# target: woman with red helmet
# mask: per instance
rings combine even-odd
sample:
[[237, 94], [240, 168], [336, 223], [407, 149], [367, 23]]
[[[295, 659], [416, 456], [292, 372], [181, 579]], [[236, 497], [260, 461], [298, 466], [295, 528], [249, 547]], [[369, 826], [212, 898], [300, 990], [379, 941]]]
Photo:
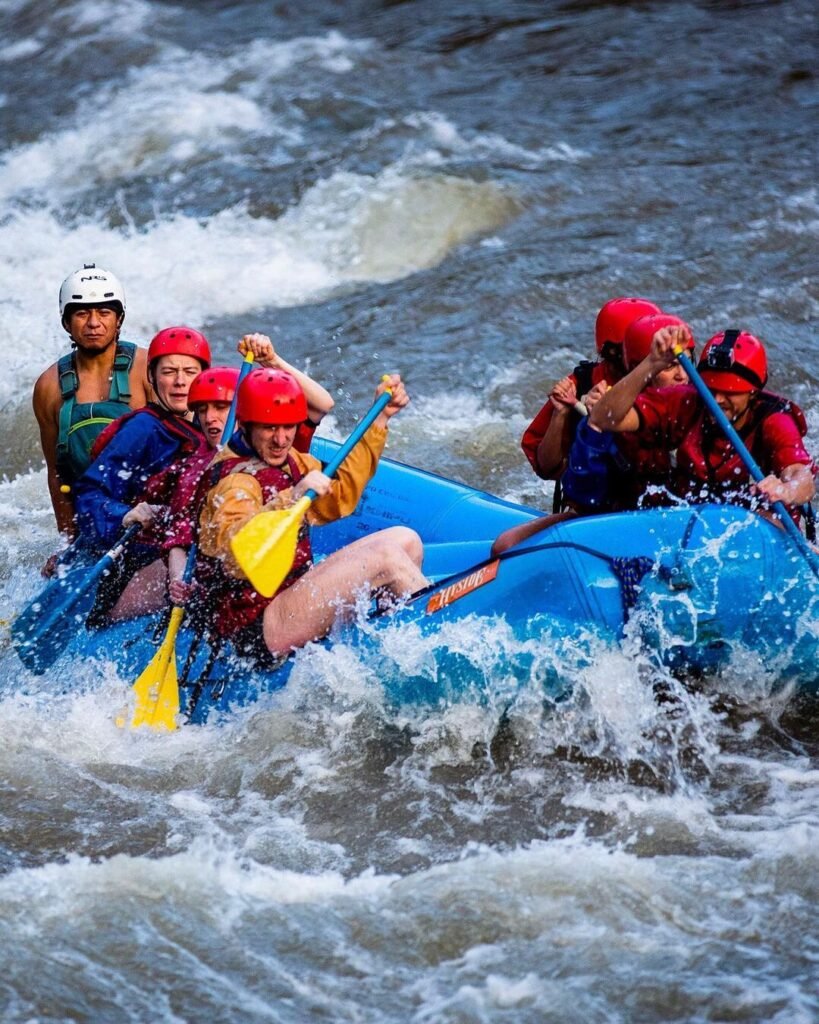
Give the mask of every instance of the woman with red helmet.
[[[214, 464], [215, 477], [200, 516], [200, 568], [197, 575], [204, 588], [207, 613], [217, 638], [231, 641], [236, 651], [265, 665], [326, 634], [338, 617], [353, 608], [362, 590], [397, 599], [428, 584], [421, 571], [423, 548], [417, 533], [405, 527], [392, 527], [356, 541], [313, 565], [308, 526], [325, 524], [352, 513], [375, 470], [386, 440], [389, 420], [409, 403], [401, 377], [395, 374], [377, 387], [376, 396], [390, 387], [392, 399], [341, 466], [333, 481], [321, 473], [319, 461], [293, 447], [299, 425], [309, 413], [305, 396], [295, 377], [281, 370], [257, 369], [250, 373], [239, 389], [237, 412], [240, 428], [229, 449], [220, 454]], [[261, 596], [246, 579], [230, 552], [230, 538], [263, 508], [287, 507], [311, 488], [318, 496], [308, 510], [300, 533], [293, 567], [272, 599]]]
[[[572, 372], [554, 385], [547, 401], [524, 432], [521, 442], [522, 449], [537, 475], [544, 479], [558, 480], [564, 471], [575, 432], [580, 421], [575, 406], [579, 398], [589, 407], [599, 398], [605, 388], [615, 383], [625, 374], [622, 352], [626, 329], [633, 320], [646, 315], [661, 313], [660, 307], [646, 298], [619, 297], [604, 303], [597, 316], [595, 326], [595, 341], [598, 357], [597, 362], [585, 361], [578, 364]], [[555, 511], [559, 510], [561, 502], [559, 488], [555, 490]]]
[[[172, 484], [160, 545], [168, 557], [169, 595], [174, 603], [185, 603], [191, 588], [182, 582], [187, 550], [194, 539], [199, 510], [204, 497], [199, 484], [213, 459], [213, 452], [220, 446], [239, 375], [238, 370], [226, 366], [203, 371], [193, 382], [188, 397], [188, 406], [194, 413], [203, 431], [209, 448], [203, 453], [192, 456], [184, 465], [178, 477]], [[306, 410], [296, 434], [294, 446], [299, 452], [308, 452], [317, 426], [334, 405], [333, 399], [325, 389], [310, 377], [290, 364], [277, 352], [268, 336], [258, 332], [245, 335], [238, 343], [237, 350], [243, 356], [251, 355], [260, 367], [286, 371], [296, 380], [304, 396]]]
[[690, 332], [680, 325], [659, 328], [644, 359], [597, 403], [589, 418], [598, 429], [635, 433], [641, 444], [678, 452], [673, 484], [677, 496], [693, 500], [729, 500], [747, 504], [755, 494], [753, 503], [783, 501], [798, 523], [800, 506], [814, 497], [816, 466], [802, 443], [807, 427], [801, 411], [795, 404], [764, 391], [767, 380], [767, 358], [763, 344], [747, 331], [725, 330], [709, 339], [697, 365], [704, 382], [767, 476], [755, 485], [740, 457], [709, 414], [693, 387], [643, 391], [644, 382], [675, 363], [678, 352], [690, 342]]

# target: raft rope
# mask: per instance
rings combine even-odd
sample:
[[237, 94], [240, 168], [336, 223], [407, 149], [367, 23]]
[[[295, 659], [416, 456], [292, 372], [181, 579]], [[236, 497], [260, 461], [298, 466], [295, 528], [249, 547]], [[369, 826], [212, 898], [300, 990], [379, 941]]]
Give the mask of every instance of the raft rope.
[[619, 582], [626, 617], [636, 604], [639, 597], [641, 583], [644, 577], [656, 565], [656, 560], [648, 556], [611, 556], [606, 553], [582, 544], [570, 541], [566, 542], [541, 544], [518, 551], [509, 551], [499, 556], [500, 560], [522, 556], [533, 551], [564, 549], [570, 549], [599, 559], [609, 566]]

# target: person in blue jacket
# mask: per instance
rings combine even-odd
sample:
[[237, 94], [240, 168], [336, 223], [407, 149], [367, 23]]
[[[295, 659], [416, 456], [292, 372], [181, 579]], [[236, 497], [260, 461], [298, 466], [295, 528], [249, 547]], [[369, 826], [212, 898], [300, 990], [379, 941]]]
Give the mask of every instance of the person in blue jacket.
[[170, 327], [161, 331], [152, 339], [148, 351], [148, 374], [156, 399], [143, 408], [120, 417], [102, 432], [92, 451], [92, 462], [75, 484], [74, 495], [79, 533], [83, 546], [101, 551], [111, 546], [131, 522], [149, 522], [148, 516], [132, 508], [152, 475], [180, 456], [185, 457], [204, 445], [204, 438], [186, 403], [191, 383], [201, 370], [209, 367], [211, 360], [210, 347], [204, 335], [188, 327]]
[[[210, 346], [204, 335], [190, 327], [166, 327], [152, 339], [148, 351], [148, 375], [156, 400], [141, 409], [124, 415], [105, 428], [94, 445], [91, 464], [75, 483], [74, 494], [79, 549], [93, 559], [114, 544], [128, 526], [138, 524], [147, 527], [153, 518], [152, 508], [139, 500], [150, 477], [177, 460], [185, 459], [206, 445], [204, 437], [188, 408], [187, 399], [192, 380], [211, 363]], [[133, 543], [98, 592], [97, 604], [88, 625], [101, 624], [114, 606], [128, 581], [136, 572], [154, 563], [164, 572], [164, 564], [157, 561], [157, 548], [154, 544]], [[152, 581], [146, 578], [140, 584], [150, 591]]]

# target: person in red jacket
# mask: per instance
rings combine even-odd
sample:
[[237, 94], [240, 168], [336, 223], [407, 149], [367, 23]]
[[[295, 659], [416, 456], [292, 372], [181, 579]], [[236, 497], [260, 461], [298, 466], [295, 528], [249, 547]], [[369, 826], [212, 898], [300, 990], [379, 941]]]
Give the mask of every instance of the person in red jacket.
[[[526, 429], [521, 440], [522, 450], [538, 476], [548, 480], [558, 480], [564, 469], [580, 417], [574, 406], [578, 400], [588, 398], [587, 406], [591, 406], [605, 387], [615, 383], [624, 376], [622, 348], [626, 330], [632, 321], [642, 316], [662, 312], [656, 304], [645, 298], [619, 297], [605, 303], [597, 314], [594, 337], [599, 360], [581, 362], [571, 373], [556, 383], [549, 393], [549, 398]], [[560, 509], [560, 489], [556, 489], [555, 513]]]
[[648, 356], [598, 401], [590, 415], [592, 424], [603, 430], [634, 431], [642, 446], [677, 451], [677, 463], [671, 484], [678, 497], [693, 501], [729, 501], [757, 507], [782, 500], [798, 523], [801, 506], [814, 496], [816, 467], [802, 441], [808, 427], [799, 406], [764, 390], [768, 377], [766, 352], [761, 342], [747, 331], [725, 330], [713, 336], [706, 344], [698, 365], [702, 379], [766, 476], [755, 484], [742, 460], [709, 413], [693, 387], [642, 390], [647, 379], [673, 364], [681, 347], [687, 344], [691, 335], [684, 327], [665, 327], [655, 333]]
[[[674, 457], [672, 452], [654, 445], [644, 445], [637, 435], [629, 433], [614, 434], [600, 430], [586, 419], [579, 424], [562, 480], [564, 502], [580, 514], [632, 510], [647, 504], [667, 503]], [[690, 356], [695, 346], [693, 335], [685, 322], [672, 314], [660, 313], [641, 317], [630, 324], [626, 331], [622, 349], [624, 366], [627, 371], [634, 369], [648, 354], [654, 336], [660, 328], [672, 326], [684, 328], [689, 336], [688, 350]], [[645, 388], [673, 388], [689, 384], [688, 378], [681, 364], [677, 361], [670, 366], [662, 369], [645, 382]]]
[[[566, 467], [561, 477], [563, 512], [542, 517], [508, 529], [497, 537], [490, 552], [494, 557], [552, 525], [575, 516], [634, 509], [646, 501], [656, 504], [670, 484], [672, 453], [653, 446], [642, 446], [635, 435], [625, 433], [616, 435], [593, 426], [586, 418], [580, 418], [566, 461]], [[634, 368], [648, 354], [654, 334], [662, 327], [674, 325], [685, 327], [689, 336], [689, 349], [694, 350], [694, 339], [687, 324], [678, 317], [664, 313], [653, 313], [640, 317], [629, 324], [623, 337], [622, 360], [626, 371]], [[659, 371], [646, 382], [646, 387], [674, 387], [689, 383], [681, 364], [677, 362]], [[606, 392], [607, 384], [598, 385], [596, 399]]]

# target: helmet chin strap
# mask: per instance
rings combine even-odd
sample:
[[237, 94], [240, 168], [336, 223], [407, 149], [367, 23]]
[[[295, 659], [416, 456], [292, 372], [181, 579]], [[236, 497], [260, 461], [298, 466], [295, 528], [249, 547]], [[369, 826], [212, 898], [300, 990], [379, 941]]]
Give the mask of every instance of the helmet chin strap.
[[167, 411], [174, 414], [174, 412], [161, 397], [157, 384], [155, 374], [155, 369], [153, 366], [149, 368], [148, 375], [149, 381], [153, 390], [156, 402], [158, 404]]

